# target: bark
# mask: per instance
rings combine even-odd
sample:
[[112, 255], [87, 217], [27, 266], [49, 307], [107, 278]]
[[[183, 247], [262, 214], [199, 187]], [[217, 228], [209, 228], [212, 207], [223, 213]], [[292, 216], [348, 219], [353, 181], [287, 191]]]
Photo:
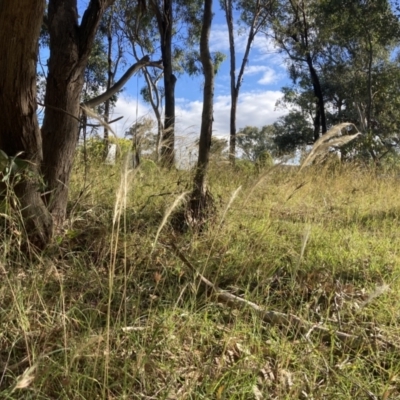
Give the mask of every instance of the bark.
[[232, 10], [232, 0], [225, 0], [224, 2], [225, 14], [227, 23], [229, 39], [230, 63], [231, 92], [231, 99], [230, 122], [230, 131], [229, 154], [229, 159], [232, 164], [236, 163], [235, 162], [236, 144], [236, 117], [238, 97], [238, 91], [236, 87], [236, 56], [235, 51], [234, 30]]
[[238, 96], [239, 94], [236, 89], [235, 90], [231, 92], [231, 99], [230, 122], [230, 129], [229, 152], [229, 159], [232, 165], [235, 165], [235, 161], [236, 157], [235, 158], [236, 150], [236, 130], [237, 132], [236, 123], [237, 108], [238, 100]]
[[[368, 47], [368, 68], [367, 72], [368, 84], [367, 88], [368, 90], [367, 106], [366, 113], [366, 121], [367, 127], [366, 132], [371, 133], [372, 108], [373, 99], [372, 76], [373, 53], [373, 49], [371, 37], [368, 31], [367, 33]], [[376, 166], [378, 166], [381, 164], [380, 159], [377, 155], [373, 148], [369, 148], [369, 152]]]
[[42, 160], [42, 142], [36, 114], [36, 67], [38, 39], [45, 7], [45, 0], [14, 0], [14, 1], [0, 1], [0, 24], [2, 31], [0, 38], [0, 52], [2, 59], [0, 66], [0, 148], [10, 157], [18, 156], [18, 158], [28, 161], [26, 171], [20, 171], [19, 183], [15, 185], [15, 192], [19, 200], [27, 234], [32, 243], [41, 248], [45, 247], [51, 239], [52, 233], [52, 219], [42, 200], [39, 191], [40, 180], [39, 173], [40, 164]]
[[[80, 97], [84, 81], [84, 72], [99, 23], [107, 7], [112, 4], [114, 0], [91, 0], [79, 25], [78, 23], [77, 0], [50, 0], [48, 8], [48, 24], [50, 39], [50, 53], [45, 101], [46, 107], [42, 130], [43, 146], [43, 171], [48, 192], [46, 199], [47, 206], [53, 216], [56, 227], [60, 226], [65, 219], [68, 196], [68, 186], [79, 133], [78, 121], [67, 114], [79, 117]], [[58, 108], [66, 112], [61, 112], [56, 109]]]
[[175, 165], [175, 135], [174, 131], [175, 125], [175, 92], [176, 78], [173, 73], [172, 60], [172, 45], [173, 19], [172, 0], [164, 0], [162, 11], [155, 0], [152, 0], [152, 6], [156, 15], [161, 41], [161, 50], [164, 73], [165, 105], [164, 129], [161, 146], [161, 160], [163, 165], [169, 168]]
[[[372, 76], [373, 54], [373, 50], [372, 41], [369, 32], [367, 32], [368, 42], [368, 68], [367, 72], [368, 80], [368, 93], [367, 108], [366, 112], [367, 126], [367, 130], [370, 131], [371, 129], [372, 107], [373, 94], [372, 81]], [[374, 160], [375, 162], [375, 157]]]
[[136, 127], [136, 130], [134, 134], [133, 135], [132, 140], [133, 146], [132, 144], [133, 156], [133, 168], [137, 168], [140, 166], [141, 160], [141, 141], [140, 139]]
[[200, 210], [206, 206], [204, 203], [206, 200], [206, 190], [205, 183], [207, 167], [209, 162], [210, 149], [211, 145], [213, 118], [214, 75], [214, 68], [209, 49], [209, 38], [211, 29], [212, 17], [212, 0], [205, 0], [204, 7], [203, 23], [200, 41], [200, 55], [205, 81], [203, 95], [203, 106], [201, 127], [199, 145], [199, 150], [197, 168], [194, 180], [194, 187], [193, 196], [196, 201], [194, 202]]
[[[158, 88], [158, 83], [159, 79], [163, 76], [163, 73], [158, 76], [154, 77], [150, 75], [147, 66], [143, 68], [143, 72], [146, 82], [149, 93], [149, 101], [157, 120], [157, 136], [155, 153], [156, 155], [156, 162], [160, 161], [160, 148], [162, 139], [162, 135], [164, 131], [164, 125], [163, 125], [160, 107], [161, 107], [161, 97], [160, 92]], [[162, 68], [162, 59], [158, 62], [152, 64], [158, 68]], [[137, 53], [133, 45], [133, 53], [136, 60], [139, 61]], [[134, 43], [134, 40], [131, 41]]]
[[[110, 89], [113, 83], [114, 75], [112, 69], [112, 25], [111, 27], [112, 19], [112, 14], [110, 14], [107, 23], [107, 41], [108, 45], [107, 50], [107, 79], [106, 92]], [[109, 133], [107, 125], [104, 125], [103, 138], [104, 150], [103, 159], [105, 160], [107, 159], [109, 148]], [[107, 99], [104, 106], [104, 121], [108, 124], [109, 120], [110, 110], [110, 99]]]
[[320, 135], [321, 121], [321, 115], [320, 110], [317, 103], [316, 105], [315, 116], [313, 120], [314, 130], [313, 137], [314, 135], [314, 142], [315, 142], [319, 139]]
[[324, 99], [323, 94], [322, 88], [320, 83], [318, 75], [314, 67], [311, 55], [307, 54], [306, 60], [309, 70], [315, 96], [317, 100], [317, 104], [316, 117], [314, 123], [314, 140], [317, 141], [320, 136], [320, 127], [324, 135], [327, 131], [326, 120]]

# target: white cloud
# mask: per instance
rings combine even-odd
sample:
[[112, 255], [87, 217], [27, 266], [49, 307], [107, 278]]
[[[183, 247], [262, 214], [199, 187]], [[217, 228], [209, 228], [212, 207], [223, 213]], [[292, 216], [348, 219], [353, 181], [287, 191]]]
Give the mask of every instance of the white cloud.
[[[248, 125], [262, 127], [260, 126], [271, 124], [279, 117], [287, 113], [286, 110], [275, 110], [275, 103], [283, 94], [279, 91], [256, 91], [254, 92], [244, 92], [239, 96], [239, 100], [237, 114], [237, 125], [238, 129], [242, 128]], [[185, 106], [179, 105], [176, 109], [176, 128], [177, 135], [198, 137], [200, 130], [201, 123], [202, 101], [187, 102]], [[224, 136], [229, 137], [230, 105], [230, 96], [225, 96], [216, 96], [214, 103], [214, 115], [213, 134], [220, 137]]]
[[253, 75], [262, 74], [262, 78], [260, 78], [257, 82], [258, 84], [263, 85], [267, 85], [275, 82], [281, 78], [281, 74], [277, 73], [275, 70], [268, 66], [262, 65], [250, 65], [245, 68], [244, 75], [246, 76]]
[[121, 116], [125, 117], [124, 118], [111, 125], [115, 133], [120, 137], [124, 137], [125, 131], [127, 131], [136, 121], [138, 119], [145, 116], [154, 117], [154, 113], [152, 112], [151, 107], [144, 103], [140, 101], [138, 102], [133, 98], [123, 93], [119, 97], [110, 119], [115, 119]]
[[[228, 54], [230, 48], [228, 30], [226, 24], [216, 24], [212, 26], [210, 38], [210, 51], [220, 51]], [[239, 34], [239, 30], [235, 27], [234, 31], [235, 47], [236, 52], [240, 53], [244, 52], [246, 47], [248, 35], [248, 29], [241, 29]]]
[[287, 110], [275, 110], [275, 105], [277, 100], [282, 97], [282, 92], [278, 91], [271, 91], [267, 91], [245, 92], [240, 95], [239, 99], [238, 110], [237, 127], [242, 128], [249, 125], [261, 127], [262, 126], [272, 124], [281, 116], [286, 114]]
[[267, 85], [272, 83], [278, 80], [279, 76], [272, 68], [267, 67], [264, 73], [263, 72], [263, 77], [257, 81], [258, 84], [263, 85]]
[[[287, 110], [275, 110], [275, 103], [283, 94], [279, 91], [251, 91], [240, 93], [237, 114], [237, 130], [246, 126], [255, 126], [260, 127], [271, 124], [276, 121], [279, 117], [287, 113]], [[180, 98], [176, 105], [176, 145], [177, 159], [184, 163], [196, 161], [197, 147], [195, 143], [199, 136], [201, 124], [202, 105], [202, 101], [190, 101]], [[139, 118], [147, 116], [154, 118], [154, 115], [147, 105], [141, 102], [137, 105], [136, 100], [132, 98], [123, 95], [118, 99], [112, 119], [122, 115], [126, 118], [112, 125], [119, 137], [124, 137], [124, 132]], [[213, 135], [229, 140], [230, 101], [230, 95], [221, 95], [214, 98], [214, 112]], [[136, 117], [136, 106], [138, 111]]]
[[264, 33], [263, 32], [259, 32], [255, 37], [252, 47], [260, 52], [272, 54], [277, 53], [277, 49], [272, 38], [268, 36]]
[[253, 48], [264, 53], [276, 53], [277, 49], [276, 48], [273, 40], [262, 32], [260, 32], [255, 36], [253, 44]]
[[[287, 110], [275, 110], [275, 103], [283, 94], [279, 91], [268, 91], [254, 91], [244, 92], [240, 93], [237, 114], [237, 125], [238, 129], [248, 125], [261, 127], [261, 126], [273, 123], [279, 117], [287, 113]], [[180, 99], [176, 106], [176, 132], [178, 136], [191, 136], [198, 137], [200, 131], [202, 108], [202, 101], [191, 101]], [[147, 105], [139, 101], [138, 106], [135, 99], [122, 95], [118, 100], [111, 119], [123, 115], [125, 118], [112, 125], [118, 136], [123, 136], [125, 131], [138, 119], [147, 116], [154, 117], [153, 113]], [[214, 122], [213, 131], [219, 136], [229, 136], [230, 102], [230, 95], [221, 95], [214, 98]]]
[[[210, 38], [210, 51], [219, 51], [228, 53], [230, 48], [228, 30], [226, 24], [216, 24], [212, 26]], [[249, 29], [247, 28], [234, 26], [235, 49], [237, 53], [244, 53], [247, 44]], [[261, 51], [276, 52], [274, 45], [272, 40], [262, 33], [259, 33], [255, 38], [252, 44], [252, 48]]]
[[[275, 103], [283, 94], [279, 91], [268, 91], [258, 92], [243, 92], [239, 97], [239, 102], [237, 112], [237, 130], [246, 126], [255, 126], [260, 127], [274, 123], [279, 117], [286, 114], [287, 110], [275, 110]], [[183, 163], [193, 163], [196, 157], [197, 149], [194, 143], [199, 137], [201, 122], [202, 102], [198, 101], [189, 102], [183, 107], [177, 107], [176, 113], [177, 157]], [[214, 103], [214, 112], [213, 135], [222, 138], [229, 139], [230, 101], [230, 96], [216, 96]]]
[[245, 72], [244, 70], [245, 75], [253, 75], [258, 74], [264, 72], [269, 69], [271, 69], [266, 66], [262, 65], [249, 65], [245, 67]]
[[210, 37], [210, 51], [214, 52], [215, 51], [228, 52], [229, 50], [229, 40], [228, 31], [226, 25], [220, 24], [216, 24], [212, 26]]

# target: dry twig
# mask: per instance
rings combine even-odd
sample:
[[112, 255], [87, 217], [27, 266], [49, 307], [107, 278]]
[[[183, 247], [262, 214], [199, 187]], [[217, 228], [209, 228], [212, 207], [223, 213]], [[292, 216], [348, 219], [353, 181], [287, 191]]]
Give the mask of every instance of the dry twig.
[[[287, 314], [271, 310], [267, 310], [255, 303], [232, 294], [223, 290], [203, 276], [178, 248], [173, 242], [169, 244], [182, 262], [194, 272], [200, 279], [203, 284], [212, 289], [218, 301], [232, 307], [248, 307], [257, 313], [257, 314], [263, 321], [272, 325], [280, 326], [289, 329], [295, 329], [305, 333], [313, 331], [318, 332], [325, 338], [330, 339], [332, 336], [337, 338], [349, 347], [354, 349], [359, 347], [364, 344], [366, 339], [364, 337], [328, 328], [324, 326], [307, 321], [293, 314]], [[400, 350], [398, 346], [383, 339], [376, 335], [368, 336], [368, 340], [375, 340], [380, 342], [393, 349]]]

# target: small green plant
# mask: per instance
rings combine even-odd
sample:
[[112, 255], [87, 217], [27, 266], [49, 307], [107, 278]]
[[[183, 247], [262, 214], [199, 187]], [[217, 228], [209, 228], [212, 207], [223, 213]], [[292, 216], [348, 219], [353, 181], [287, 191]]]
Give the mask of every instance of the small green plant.
[[0, 170], [1, 182], [6, 182], [10, 180], [12, 175], [22, 172], [29, 164], [26, 160], [19, 158], [19, 154], [13, 157], [9, 157], [4, 151], [0, 150]]

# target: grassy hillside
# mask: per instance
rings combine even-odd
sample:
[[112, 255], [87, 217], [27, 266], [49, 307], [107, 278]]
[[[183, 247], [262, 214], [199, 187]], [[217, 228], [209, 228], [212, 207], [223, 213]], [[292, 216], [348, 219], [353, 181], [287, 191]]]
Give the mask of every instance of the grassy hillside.
[[[202, 233], [173, 231], [174, 214], [170, 209], [190, 187], [191, 173], [183, 171], [167, 173], [148, 162], [139, 170], [121, 174], [120, 168], [111, 166], [91, 167], [85, 178], [83, 169], [76, 167], [72, 186], [69, 224], [46, 254], [25, 259], [19, 250], [23, 232], [15, 219], [5, 218], [2, 229], [0, 276], [0, 399], [396, 399], [400, 398], [400, 195], [400, 181], [395, 172], [380, 176], [374, 171], [351, 166], [337, 169], [317, 167], [298, 173], [293, 169], [275, 168], [259, 173], [217, 165], [211, 167], [209, 183], [216, 207], [216, 216]], [[206, 278], [216, 287], [205, 284]]]

